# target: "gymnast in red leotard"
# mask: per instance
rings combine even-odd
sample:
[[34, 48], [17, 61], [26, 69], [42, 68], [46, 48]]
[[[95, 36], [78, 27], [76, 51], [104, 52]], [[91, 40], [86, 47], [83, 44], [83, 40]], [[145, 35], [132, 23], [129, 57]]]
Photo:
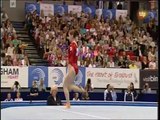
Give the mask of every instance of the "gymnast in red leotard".
[[78, 67], [77, 63], [78, 59], [77, 48], [78, 48], [77, 44], [76, 39], [77, 38], [79, 33], [77, 31], [73, 30], [72, 29], [69, 33], [70, 47], [69, 45], [68, 56], [68, 64], [67, 68], [68, 72], [66, 77], [65, 78], [63, 85], [63, 88], [66, 100], [66, 104], [65, 106], [66, 108], [70, 108], [70, 101], [69, 97], [70, 97], [69, 91], [74, 90], [72, 91], [79, 92], [85, 92], [85, 90], [81, 87], [76, 86], [74, 83], [75, 78], [78, 73]]

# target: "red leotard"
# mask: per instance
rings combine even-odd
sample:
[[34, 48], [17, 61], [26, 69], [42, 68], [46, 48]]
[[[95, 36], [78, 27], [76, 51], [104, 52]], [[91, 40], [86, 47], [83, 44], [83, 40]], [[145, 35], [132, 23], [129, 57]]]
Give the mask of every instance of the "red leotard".
[[77, 63], [78, 59], [77, 50], [77, 43], [74, 41], [72, 41], [69, 47], [68, 54], [68, 60], [70, 65], [72, 65], [75, 71], [76, 75], [78, 74], [78, 67]]

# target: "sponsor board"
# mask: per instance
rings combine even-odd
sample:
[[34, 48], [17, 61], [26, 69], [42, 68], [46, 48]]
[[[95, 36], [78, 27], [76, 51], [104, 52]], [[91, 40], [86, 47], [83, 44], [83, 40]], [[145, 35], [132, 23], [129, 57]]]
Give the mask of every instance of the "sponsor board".
[[74, 14], [82, 12], [82, 6], [76, 5], [68, 5], [68, 12], [69, 14], [72, 10], [73, 15]]
[[54, 85], [58, 85], [56, 86], [61, 87], [63, 86], [63, 82], [66, 75], [66, 67], [48, 67], [48, 87], [50, 87]]
[[27, 75], [28, 71], [28, 67], [21, 67], [13, 66], [15, 67], [11, 66], [1, 66], [1, 87], [9, 87], [13, 86], [14, 82], [17, 81], [20, 83], [21, 87], [28, 87], [28, 73]]
[[83, 67], [79, 67], [79, 70], [77, 75], [76, 76], [75, 80], [74, 81], [75, 85], [85, 87], [85, 76], [86, 78], [85, 73], [85, 68]]
[[82, 7], [82, 11], [87, 14], [91, 14], [92, 16], [93, 17], [94, 17], [96, 8], [94, 6], [84, 5]]
[[116, 10], [116, 20], [118, 20], [121, 15], [124, 20], [125, 20], [126, 16], [127, 18], [128, 11], [126, 10]]
[[16, 0], [10, 0], [10, 8], [16, 8]]
[[68, 6], [66, 5], [54, 5], [54, 12], [55, 14], [64, 15], [66, 13], [68, 13]]
[[114, 19], [115, 18], [116, 10], [114, 9], [103, 9], [103, 18], [106, 19]]
[[90, 78], [95, 88], [106, 88], [106, 85], [109, 84], [113, 85], [116, 88], [127, 88], [132, 81], [133, 83], [135, 88], [139, 88], [139, 70], [134, 69], [136, 70], [131, 69], [133, 70], [127, 69], [116, 69], [112, 68], [114, 69], [102, 68], [86, 68], [86, 82], [88, 78]]
[[39, 13], [40, 15], [40, 5], [36, 3], [25, 3], [25, 14], [29, 13], [33, 13], [36, 9], [38, 15]]
[[52, 4], [40, 4], [40, 13], [43, 9], [44, 13], [44, 16], [53, 15], [54, 15], [54, 5]]
[[147, 83], [148, 83], [151, 89], [158, 89], [158, 70], [140, 70], [140, 88], [143, 89], [144, 84]]
[[32, 82], [34, 81], [38, 81], [36, 82], [39, 83], [39, 80], [43, 79], [44, 81], [45, 86], [48, 86], [48, 67], [35, 66], [37, 67], [31, 66], [33, 67], [29, 67], [28, 74], [28, 79], [29, 83], [28, 81], [28, 87], [31, 87], [32, 86]]

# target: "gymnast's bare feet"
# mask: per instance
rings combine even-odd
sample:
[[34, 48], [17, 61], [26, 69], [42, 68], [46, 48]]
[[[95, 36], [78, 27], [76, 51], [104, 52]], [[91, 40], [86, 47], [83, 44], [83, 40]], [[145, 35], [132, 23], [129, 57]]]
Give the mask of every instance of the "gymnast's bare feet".
[[70, 103], [66, 103], [65, 106], [66, 109], [69, 109], [71, 107]]

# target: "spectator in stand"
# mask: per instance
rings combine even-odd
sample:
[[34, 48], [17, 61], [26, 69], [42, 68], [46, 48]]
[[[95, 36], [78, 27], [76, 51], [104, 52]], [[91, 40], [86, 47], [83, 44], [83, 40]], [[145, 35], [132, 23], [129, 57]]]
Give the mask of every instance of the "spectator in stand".
[[62, 105], [61, 99], [60, 98], [57, 94], [58, 90], [58, 87], [56, 86], [52, 86], [50, 92], [51, 95], [47, 98], [47, 105], [57, 106], [58, 105]]
[[79, 96], [79, 94], [78, 93], [74, 93], [73, 101], [80, 101]]
[[149, 69], [157, 69], [156, 62], [155, 60], [157, 59], [154, 57], [152, 57], [151, 61], [149, 63]]
[[[1, 48], [1, 50], [3, 54], [2, 55], [1, 60], [2, 58], [1, 64], [5, 66], [26, 66], [25, 64], [23, 65], [23, 59], [22, 61], [21, 56], [24, 56], [24, 49], [26, 45], [25, 44], [21, 44], [21, 42], [17, 37], [16, 31], [15, 30], [12, 24], [9, 20], [10, 19], [7, 19], [3, 21], [1, 29], [1, 36], [2, 34], [1, 39], [2, 37], [1, 45], [2, 43]], [[27, 55], [25, 59], [24, 61], [26, 61], [28, 59]]]
[[18, 81], [15, 81], [12, 87], [10, 88], [15, 92], [19, 92], [21, 87]]
[[125, 62], [122, 56], [121, 55], [118, 63], [118, 66], [121, 68], [126, 68]]
[[140, 69], [142, 68], [142, 62], [140, 61], [140, 57], [137, 56], [136, 59], [135, 64], [139, 70]]
[[130, 89], [134, 96], [134, 101], [136, 101], [138, 97], [137, 91], [136, 91], [134, 87], [134, 83], [132, 81], [130, 84]]
[[4, 11], [6, 10], [2, 10], [1, 15], [1, 23], [5, 21], [9, 18], [6, 12]]
[[113, 101], [112, 92], [112, 86], [109, 84], [107, 84], [106, 89], [104, 92], [104, 101]]
[[38, 88], [39, 92], [45, 92], [46, 90], [46, 86], [45, 86], [43, 78], [41, 78], [39, 82], [39, 84]]
[[110, 57], [110, 61], [108, 63], [108, 68], [114, 68], [115, 66], [115, 62], [114, 64], [113, 58]]
[[149, 47], [148, 56], [148, 60], [151, 61], [153, 57], [154, 58], [156, 56], [155, 53], [155, 48], [151, 46]]
[[151, 88], [150, 88], [148, 83], [145, 83], [145, 85], [143, 87], [142, 93], [151, 93]]
[[9, 93], [8, 92], [7, 97], [4, 101], [13, 101], [12, 96], [11, 98], [11, 93]]
[[135, 61], [131, 61], [133, 62], [129, 65], [129, 69], [138, 69], [137, 64], [136, 66]]
[[143, 56], [142, 65], [142, 69], [148, 69], [149, 67], [148, 61], [146, 56]]
[[85, 90], [88, 92], [92, 92], [94, 88], [93, 87], [93, 83], [92, 85], [90, 77], [87, 81], [87, 83], [85, 87]]
[[124, 101], [134, 101], [134, 96], [132, 91], [131, 90], [130, 86], [128, 86], [128, 88], [124, 95]]
[[21, 98], [21, 93], [19, 92], [17, 92], [16, 97], [14, 101], [19, 102], [23, 101], [23, 98]]
[[[33, 13], [29, 13], [26, 17], [26, 22], [29, 29], [28, 30], [30, 35], [34, 36], [37, 48], [40, 48], [44, 58], [48, 60], [52, 66], [62, 65], [61, 64], [57, 64], [56, 60], [60, 61], [67, 56], [66, 52], [69, 45], [68, 40], [68, 31], [72, 29], [76, 29], [79, 33], [79, 37], [77, 39], [79, 42], [78, 46], [80, 50], [79, 55], [79, 60], [80, 66], [88, 67], [107, 67], [108, 59], [109, 57], [113, 57], [113, 62], [116, 63], [114, 67], [127, 68], [129, 67], [129, 60], [133, 60], [136, 55], [140, 57], [147, 56], [150, 61], [150, 56], [154, 55], [154, 50], [149, 49], [149, 54], [147, 48], [151, 45], [152, 47], [156, 46], [154, 39], [151, 34], [153, 32], [148, 32], [148, 28], [143, 24], [139, 26], [129, 19], [125, 20], [122, 16], [117, 20], [113, 20], [101, 18], [101, 20], [97, 19], [97, 17], [90, 18], [90, 15], [82, 13], [77, 15], [71, 11], [71, 14], [67, 14], [62, 16], [56, 15], [54, 17], [51, 15], [45, 16], [43, 11], [39, 17], [35, 10]], [[54, 55], [54, 60], [50, 55], [50, 51], [52, 51], [52, 55]], [[123, 60], [117, 58], [123, 56]], [[121, 54], [121, 51], [124, 51], [124, 54]], [[114, 56], [117, 52], [116, 59]], [[127, 55], [130, 59], [126, 59]]]

